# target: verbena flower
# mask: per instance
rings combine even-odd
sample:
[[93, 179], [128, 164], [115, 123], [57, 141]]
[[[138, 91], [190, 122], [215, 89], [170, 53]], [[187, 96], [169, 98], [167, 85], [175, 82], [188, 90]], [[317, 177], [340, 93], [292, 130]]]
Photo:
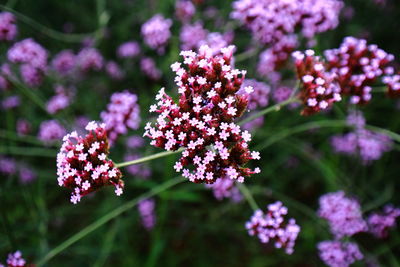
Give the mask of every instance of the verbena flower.
[[10, 95], [12, 96], [5, 97], [1, 102], [1, 107], [6, 110], [12, 109], [17, 107], [20, 106], [21, 103], [20, 98], [18, 95]]
[[117, 92], [112, 95], [110, 103], [107, 106], [107, 110], [100, 113], [100, 115], [102, 120], [105, 124], [105, 128], [107, 132], [110, 142], [114, 143], [119, 136], [127, 133], [129, 129], [138, 129], [140, 124], [140, 108], [137, 102], [138, 99], [136, 95], [131, 93], [127, 90], [121, 92]]
[[367, 231], [367, 223], [363, 220], [360, 205], [358, 201], [354, 199], [346, 197], [344, 191], [339, 191], [337, 192], [329, 193], [324, 195], [319, 199], [319, 203], [320, 207], [318, 211], [318, 216], [327, 220], [330, 226], [330, 229], [333, 235], [338, 239], [339, 239], [345, 236], [351, 236], [357, 233]]
[[147, 199], [140, 201], [138, 204], [138, 208], [141, 218], [142, 224], [147, 230], [151, 230], [155, 225], [156, 220], [155, 209], [155, 203], [154, 199]]
[[[176, 74], [175, 81], [178, 87], [179, 100], [176, 104], [171, 97], [165, 93], [164, 87], [160, 90], [156, 97], [157, 103], [150, 107], [150, 112], [155, 112], [159, 114], [155, 127], [150, 122], [146, 126], [144, 135], [152, 139], [150, 144], [170, 151], [174, 151], [180, 148], [186, 148], [173, 168], [192, 182], [199, 183], [214, 183], [218, 178], [227, 177], [243, 183], [244, 178], [259, 172], [259, 168], [252, 170], [243, 166], [252, 159], [260, 159], [259, 152], [248, 150], [248, 143], [251, 139], [251, 134], [246, 131], [242, 131], [240, 127], [234, 123], [234, 120], [242, 116], [246, 109], [248, 101], [247, 96], [237, 94], [243, 81], [246, 72], [235, 69], [231, 66], [233, 46], [221, 49], [221, 54], [213, 56], [212, 51], [208, 46], [202, 46], [198, 54], [192, 51], [181, 51], [186, 67], [176, 61], [171, 67]], [[253, 89], [249, 87], [247, 92], [251, 93]]]
[[48, 121], [43, 121], [40, 125], [38, 136], [39, 139], [46, 143], [49, 143], [60, 140], [66, 133], [66, 129], [56, 120], [46, 120]]
[[8, 12], [0, 12], [0, 41], [10, 41], [14, 40], [18, 32], [18, 29], [17, 29], [15, 16], [12, 13]]
[[73, 51], [69, 50], [64, 50], [55, 55], [51, 63], [52, 68], [60, 75], [63, 76], [73, 73], [71, 72], [75, 69], [77, 62], [77, 58]]
[[127, 41], [129, 42], [122, 43], [117, 49], [117, 53], [118, 57], [123, 58], [134, 58], [140, 54], [140, 48], [139, 44], [135, 41]]
[[363, 254], [360, 251], [356, 243], [349, 242], [333, 241], [323, 241], [318, 244], [319, 255], [322, 261], [327, 265], [331, 267], [347, 267], [355, 262], [364, 258]]
[[123, 79], [125, 74], [118, 64], [114, 61], [108, 61], [105, 65], [105, 70], [109, 77], [115, 80], [119, 80]]
[[382, 82], [386, 85], [388, 86], [388, 95], [391, 97], [400, 97], [400, 75], [399, 73], [395, 74], [394, 71], [391, 73], [389, 68], [388, 75], [387, 75], [382, 78]]
[[353, 104], [364, 104], [370, 102], [372, 95], [372, 87], [378, 79], [383, 77], [383, 75], [387, 74], [389, 75], [393, 73], [393, 68], [387, 65], [394, 59], [393, 55], [387, 53], [376, 45], [368, 45], [366, 40], [354, 38], [355, 37], [346, 37], [339, 48], [326, 50], [324, 54], [327, 60], [327, 71], [333, 73], [337, 76], [337, 80], [341, 88], [341, 93], [351, 96], [349, 101]]
[[267, 205], [267, 210], [265, 213], [261, 210], [257, 210], [246, 224], [246, 228], [250, 236], [257, 236], [262, 243], [267, 243], [274, 242], [274, 246], [277, 248], [283, 248], [287, 254], [293, 254], [295, 242], [300, 231], [300, 228], [292, 218], [288, 220], [285, 218], [288, 211], [286, 207], [282, 205], [280, 201]]
[[65, 187], [72, 190], [70, 201], [75, 204], [79, 202], [82, 197], [92, 192], [96, 191], [105, 186], [111, 185], [115, 187], [115, 192], [118, 196], [123, 193], [124, 183], [121, 178], [123, 173], [116, 167], [112, 160], [108, 159], [109, 147], [106, 130], [104, 124], [99, 125], [94, 122], [89, 122], [85, 129], [89, 132], [85, 137], [79, 136], [75, 131], [64, 136], [62, 145], [60, 151], [57, 156], [57, 168], [58, 182], [59, 186]]
[[295, 33], [297, 29], [307, 38], [311, 39], [317, 34], [335, 28], [338, 24], [340, 11], [343, 6], [343, 2], [336, 0], [303, 0], [299, 1], [279, 0], [266, 0], [262, 1], [252, 0], [237, 0], [233, 2], [233, 10], [231, 17], [238, 20], [248, 28], [249, 28], [255, 39], [264, 44], [272, 44], [278, 41], [287, 35]]
[[[243, 82], [238, 94], [242, 94], [248, 95], [248, 107], [251, 111], [252, 110], [259, 108], [265, 107], [268, 105], [269, 101], [269, 95], [271, 90], [270, 86], [263, 82], [258, 81], [253, 79], [245, 79]], [[253, 87], [253, 92], [250, 94], [247, 93], [245, 89], [249, 87]]]
[[335, 102], [341, 101], [340, 88], [336, 83], [334, 74], [326, 73], [322, 60], [317, 56], [313, 50], [306, 50], [305, 53], [297, 51], [292, 54], [295, 60], [296, 69], [298, 78], [301, 84], [300, 92], [300, 96], [299, 96], [305, 107], [302, 111], [302, 115], [310, 115], [329, 108]]
[[158, 80], [160, 79], [162, 74], [160, 70], [157, 67], [155, 62], [152, 58], [146, 57], [145, 57], [141, 59], [140, 64], [141, 71], [149, 78], [153, 80]]
[[50, 98], [46, 104], [46, 109], [50, 114], [54, 114], [63, 109], [67, 108], [70, 104], [72, 96], [72, 92], [70, 92], [69, 88], [64, 88], [66, 87], [59, 85], [55, 85], [55, 90], [56, 94]]
[[387, 205], [383, 208], [383, 212], [375, 212], [370, 215], [367, 219], [367, 222], [369, 227], [369, 231], [378, 238], [384, 238], [388, 237], [389, 231], [391, 228], [395, 228], [396, 226], [396, 221], [397, 217], [400, 217], [400, 209], [395, 207], [391, 205]]
[[[7, 267], [26, 267], [31, 266], [33, 267], [33, 265], [27, 264], [25, 260], [25, 259], [22, 258], [22, 254], [20, 251], [16, 251], [16, 252], [8, 254], [7, 261], [6, 260]], [[2, 266], [4, 267], [4, 265], [0, 264], [0, 266]]]
[[16, 173], [17, 169], [17, 165], [14, 159], [0, 156], [0, 173], [7, 175], [12, 175]]
[[36, 172], [31, 168], [26, 165], [21, 165], [19, 168], [19, 179], [22, 184], [25, 184], [33, 182], [35, 179], [36, 181], [37, 176]]
[[189, 0], [177, 0], [175, 6], [175, 14], [178, 19], [182, 22], [187, 22], [191, 20], [196, 11], [194, 4]]
[[89, 47], [88, 48], [84, 48], [78, 53], [76, 57], [77, 59], [77, 65], [81, 71], [86, 72], [93, 70], [91, 71], [100, 71], [103, 67], [104, 63], [104, 59], [100, 52], [95, 48]]
[[[124, 160], [126, 161], [130, 161], [135, 160], [141, 158], [141, 153], [142, 155], [140, 148], [141, 148], [145, 145], [145, 141], [143, 137], [135, 135], [134, 135], [127, 138], [126, 143], [127, 148], [128, 146], [128, 151], [125, 155]], [[147, 179], [151, 176], [152, 172], [150, 168], [143, 164], [135, 164], [126, 167], [127, 172], [136, 177], [143, 179]]]
[[240, 202], [243, 198], [243, 197], [239, 190], [236, 186], [234, 180], [227, 178], [220, 178], [222, 179], [217, 179], [215, 183], [211, 184], [206, 184], [205, 186], [213, 191], [213, 194], [216, 199], [221, 201], [225, 198], [229, 198], [232, 202]]
[[21, 136], [29, 134], [31, 131], [31, 124], [28, 120], [24, 119], [18, 119], [16, 125], [16, 130], [19, 136]]
[[168, 41], [171, 36], [170, 28], [172, 25], [172, 19], [165, 19], [161, 14], [157, 14], [143, 24], [141, 28], [141, 33], [144, 39], [144, 42], [151, 48], [158, 51], [160, 54], [164, 53], [165, 47], [167, 45]]

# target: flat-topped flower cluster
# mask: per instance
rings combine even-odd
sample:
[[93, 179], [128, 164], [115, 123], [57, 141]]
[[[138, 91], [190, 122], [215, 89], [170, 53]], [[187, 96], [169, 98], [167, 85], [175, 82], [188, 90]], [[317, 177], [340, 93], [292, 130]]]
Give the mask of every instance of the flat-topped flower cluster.
[[227, 177], [242, 182], [251, 174], [259, 172], [259, 167], [253, 170], [243, 166], [252, 159], [260, 159], [259, 152], [249, 150], [248, 143], [251, 139], [251, 134], [241, 129], [234, 121], [245, 112], [248, 102], [248, 94], [254, 90], [251, 86], [246, 88], [247, 94], [237, 94], [245, 77], [246, 71], [241, 71], [232, 67], [232, 57], [234, 46], [223, 48], [219, 54], [213, 56], [213, 51], [207, 46], [202, 46], [197, 53], [190, 51], [181, 51], [186, 67], [176, 61], [171, 67], [176, 74], [175, 82], [178, 87], [179, 99], [177, 103], [161, 89], [156, 97], [157, 103], [150, 107], [150, 112], [159, 113], [155, 127], [150, 122], [146, 126], [144, 135], [152, 139], [150, 144], [170, 151], [174, 151], [180, 148], [185, 148], [180, 159], [176, 163], [174, 167], [177, 172], [182, 172], [183, 176], [196, 183], [214, 183], [218, 178]]
[[62, 146], [57, 156], [57, 172], [59, 185], [67, 188], [72, 189], [71, 202], [75, 204], [80, 201], [81, 197], [99, 189], [104, 186], [111, 185], [115, 186], [115, 192], [119, 197], [123, 192], [124, 182], [121, 180], [122, 174], [119, 169], [115, 167], [114, 162], [108, 159], [109, 149], [107, 135], [104, 124], [99, 125], [95, 122], [89, 122], [85, 128], [89, 133], [84, 137], [78, 135], [76, 131], [64, 136]]
[[294, 219], [285, 220], [285, 216], [288, 214], [288, 209], [279, 201], [268, 205], [267, 210], [265, 213], [261, 210], [257, 210], [246, 224], [246, 228], [251, 236], [257, 236], [262, 243], [268, 243], [273, 240], [276, 248], [284, 248], [287, 254], [293, 254], [295, 242], [300, 231], [300, 227], [296, 223]]

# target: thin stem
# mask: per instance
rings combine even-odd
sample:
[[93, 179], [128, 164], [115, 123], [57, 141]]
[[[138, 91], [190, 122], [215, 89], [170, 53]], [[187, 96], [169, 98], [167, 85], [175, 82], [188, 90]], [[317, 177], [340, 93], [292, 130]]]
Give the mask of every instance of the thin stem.
[[135, 160], [119, 163], [115, 164], [117, 168], [125, 167], [126, 166], [138, 164], [142, 163], [156, 159], [164, 157], [170, 155], [179, 153], [183, 151], [184, 149], [185, 148], [181, 148], [175, 151], [167, 151], [158, 153], [148, 156], [140, 158]]
[[53, 158], [56, 156], [57, 152], [56, 150], [48, 148], [32, 147], [19, 147], [15, 146], [1, 147], [0, 145], [0, 154], [14, 155], [23, 156], [27, 156], [48, 157]]
[[255, 47], [253, 48], [248, 50], [242, 53], [235, 56], [235, 63], [243, 61], [254, 56], [259, 52], [260, 48], [259, 47]]
[[254, 211], [258, 210], [260, 209], [257, 204], [251, 193], [247, 187], [243, 184], [242, 183], [238, 183], [237, 185], [239, 189], [251, 207]]
[[79, 43], [85, 38], [93, 35], [93, 33], [75, 34], [68, 34], [57, 31], [49, 28], [22, 14], [9, 7], [2, 5], [0, 5], [0, 9], [13, 13], [18, 19], [20, 21], [21, 21], [51, 38], [61, 41], [74, 43], [72, 42]]
[[239, 122], [240, 125], [244, 124], [257, 118], [265, 115], [269, 113], [274, 111], [278, 111], [283, 107], [289, 104], [296, 102], [299, 99], [296, 97], [292, 97], [280, 103], [278, 103], [265, 109], [258, 112], [254, 114]]
[[149, 191], [143, 194], [136, 198], [129, 201], [108, 213], [83, 229], [66, 240], [51, 250], [41, 259], [40, 259], [36, 265], [38, 267], [43, 266], [44, 264], [70, 246], [86, 236], [106, 223], [120, 215], [135, 206], [141, 201], [156, 195], [186, 180], [179, 176], [169, 180], [155, 187]]

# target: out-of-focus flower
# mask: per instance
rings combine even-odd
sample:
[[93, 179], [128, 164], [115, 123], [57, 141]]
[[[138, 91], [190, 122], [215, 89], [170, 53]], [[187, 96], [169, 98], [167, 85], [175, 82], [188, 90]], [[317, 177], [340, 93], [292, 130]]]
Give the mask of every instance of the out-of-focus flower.
[[150, 19], [142, 25], [141, 29], [141, 33], [144, 39], [144, 42], [151, 48], [158, 51], [160, 54], [164, 53], [165, 47], [168, 41], [171, 36], [170, 28], [172, 25], [172, 19], [165, 19], [161, 14], [157, 14]]
[[162, 74], [160, 70], [157, 67], [154, 60], [152, 58], [146, 57], [141, 59], [140, 64], [141, 71], [148, 77], [153, 80], [158, 80], [160, 79]]
[[36, 67], [30, 64], [24, 64], [20, 66], [20, 72], [24, 83], [31, 87], [38, 87], [42, 82], [45, 74], [42, 69]]
[[[400, 97], [400, 74], [395, 74], [393, 73], [392, 75], [388, 75], [383, 77], [382, 82], [388, 86], [388, 95], [391, 97]], [[390, 72], [390, 67], [389, 69], [389, 74]]]
[[393, 72], [393, 68], [387, 66], [394, 58], [394, 56], [385, 52], [376, 45], [368, 45], [366, 40], [359, 39], [352, 37], [346, 37], [338, 49], [325, 50], [324, 54], [327, 60], [327, 70], [336, 75], [341, 88], [341, 93], [351, 96], [350, 101], [353, 104], [363, 104], [368, 103], [371, 99], [372, 86], [377, 80], [377, 79], [385, 74], [390, 74]]
[[[133, 165], [127, 166], [126, 169], [128, 173], [136, 177], [143, 179], [148, 179], [151, 175], [152, 174], [151, 169], [142, 164], [135, 164]], [[129, 153], [131, 154], [127, 154], [124, 158], [124, 161], [130, 161], [135, 160], [141, 158], [140, 154], [135, 154]]]
[[284, 248], [287, 254], [293, 254], [295, 242], [300, 231], [300, 227], [298, 226], [293, 218], [286, 220], [285, 216], [287, 215], [288, 209], [279, 201], [276, 202], [268, 205], [265, 213], [261, 210], [257, 210], [246, 224], [246, 228], [250, 236], [257, 236], [262, 243], [274, 242], [274, 246], [277, 248]]
[[396, 227], [396, 221], [397, 217], [400, 217], [400, 209], [395, 207], [391, 205], [386, 205], [383, 210], [383, 212], [377, 212], [373, 213], [367, 218], [367, 222], [369, 227], [369, 231], [378, 238], [385, 238], [388, 236], [389, 232], [390, 229]]
[[1, 101], [1, 105], [3, 109], [7, 110], [15, 108], [19, 106], [20, 104], [20, 97], [17, 95], [12, 95], [5, 98]]
[[187, 24], [183, 25], [183, 26], [180, 33], [181, 49], [184, 50], [197, 49], [200, 47], [200, 43], [206, 39], [208, 34], [207, 30], [203, 28], [203, 26], [201, 22], [197, 22], [193, 24]]
[[[251, 132], [255, 131], [258, 128], [262, 127], [264, 124], [264, 116], [261, 116], [243, 124], [242, 127], [245, 130], [247, 130]], [[251, 116], [255, 113], [249, 113], [248, 116]]]
[[266, 83], [257, 81], [258, 80], [250, 79], [245, 79], [243, 82], [238, 94], [242, 93], [247, 94], [246, 89], [249, 86], [253, 88], [253, 92], [249, 95], [248, 100], [248, 107], [251, 111], [257, 108], [267, 107], [269, 101], [270, 87]]
[[335, 76], [325, 71], [323, 63], [319, 57], [315, 56], [315, 52], [312, 50], [306, 50], [304, 53], [297, 51], [292, 54], [295, 60], [298, 78], [302, 85], [300, 92], [300, 98], [305, 107], [302, 111], [302, 115], [310, 115], [329, 108], [335, 102], [341, 101], [340, 88], [334, 80]]
[[70, 74], [74, 69], [75, 68], [77, 59], [74, 53], [70, 50], [64, 50], [55, 55], [54, 57], [51, 64], [53, 69], [59, 74], [63, 76], [66, 75]]
[[105, 186], [111, 185], [115, 186], [115, 192], [118, 196], [123, 193], [124, 183], [121, 178], [122, 174], [118, 168], [114, 164], [112, 160], [108, 159], [109, 149], [107, 135], [104, 124], [100, 125], [94, 122], [89, 122], [86, 129], [89, 133], [84, 137], [78, 135], [75, 131], [64, 136], [62, 145], [60, 151], [57, 156], [57, 168], [58, 182], [59, 186], [65, 187], [72, 190], [71, 197], [71, 202], [75, 204], [80, 201], [80, 198]]
[[367, 223], [363, 220], [360, 205], [357, 200], [346, 197], [344, 191], [339, 191], [337, 192], [329, 193], [324, 195], [320, 198], [319, 203], [320, 207], [318, 211], [318, 216], [327, 220], [330, 226], [331, 231], [334, 236], [339, 239], [345, 236], [351, 236], [357, 233], [367, 231]]
[[60, 140], [66, 133], [66, 129], [56, 120], [47, 120], [49, 121], [44, 121], [41, 123], [38, 135], [38, 138], [44, 142], [48, 143]]
[[[235, 119], [241, 117], [246, 109], [248, 101], [247, 95], [237, 94], [244, 79], [245, 72], [231, 67], [233, 46], [221, 49], [220, 54], [213, 56], [213, 51], [207, 46], [202, 46], [198, 54], [192, 51], [181, 51], [186, 67], [177, 62], [171, 65], [172, 70], [176, 73], [175, 81], [180, 95], [178, 105], [174, 102], [172, 98], [166, 94], [163, 87], [156, 97], [157, 103], [150, 107], [150, 112], [160, 113], [154, 128], [149, 122], [145, 128], [145, 135], [152, 139], [150, 144], [170, 151], [174, 151], [180, 148], [186, 148], [180, 159], [176, 162], [174, 169], [192, 182], [213, 184], [218, 178], [226, 177], [241, 182], [249, 175], [260, 172], [259, 168], [252, 170], [244, 166], [252, 159], [260, 159], [259, 152], [248, 150], [248, 143], [251, 139], [251, 134], [247, 131], [242, 131], [239, 126], [234, 123]], [[246, 91], [250, 94], [253, 90], [250, 86]]]
[[9, 61], [13, 63], [17, 63], [28, 64], [32, 66], [41, 70], [45, 70], [47, 66], [47, 59], [48, 55], [46, 50], [32, 39], [28, 38], [16, 43], [8, 50], [7, 55]]
[[218, 200], [223, 200], [224, 198], [228, 198], [232, 201], [236, 203], [236, 202], [240, 202], [243, 198], [239, 190], [235, 185], [235, 181], [231, 179], [226, 178], [223, 178], [216, 180], [216, 182], [212, 184], [206, 184], [205, 186], [213, 191], [214, 197]]
[[10, 41], [14, 40], [16, 36], [18, 31], [17, 29], [15, 16], [12, 13], [8, 12], [0, 12], [0, 41]]
[[17, 133], [21, 136], [29, 134], [31, 131], [31, 124], [28, 120], [24, 119], [18, 119], [16, 126]]
[[76, 57], [77, 59], [77, 65], [82, 72], [87, 72], [91, 70], [96, 71], [98, 71], [102, 69], [104, 64], [104, 60], [103, 57], [97, 49], [92, 47], [87, 47], [89, 48], [84, 48], [80, 51]]
[[311, 39], [317, 34], [334, 28], [338, 25], [339, 19], [339, 13], [344, 4], [340, 1], [336, 0], [305, 0], [299, 1], [277, 0], [267, 0], [263, 1], [251, 0], [237, 0], [233, 2], [233, 10], [231, 17], [238, 20], [250, 29], [255, 39], [264, 44], [272, 44], [278, 41], [285, 36], [295, 33], [297, 28], [307, 38]]
[[16, 251], [16, 252], [8, 254], [8, 257], [6, 263], [7, 263], [7, 267], [26, 267], [31, 266], [26, 263], [26, 261], [22, 258], [22, 254], [20, 251]]
[[2, 157], [0, 155], [0, 173], [7, 175], [11, 175], [15, 174], [17, 170], [17, 166], [15, 161], [14, 160], [10, 158]]
[[54, 114], [61, 110], [62, 110], [69, 106], [71, 101], [72, 95], [70, 88], [64, 88], [66, 87], [60, 85], [56, 85], [55, 88], [56, 94], [52, 97], [49, 100], [46, 104], [46, 109], [50, 114]]
[[183, 22], [187, 22], [190, 21], [193, 16], [194, 15], [196, 10], [194, 4], [189, 0], [178, 0], [176, 1], [175, 10], [175, 14], [178, 19]]
[[111, 97], [111, 101], [107, 106], [107, 110], [100, 113], [100, 115], [102, 120], [105, 124], [105, 128], [107, 132], [108, 136], [111, 143], [115, 142], [115, 141], [119, 135], [127, 134], [128, 129], [138, 129], [140, 122], [140, 109], [137, 103], [138, 99], [136, 95], [129, 92], [130, 91], [124, 90], [126, 91], [114, 93]]
[[140, 47], [138, 43], [135, 41], [130, 41], [123, 43], [118, 47], [117, 52], [118, 57], [123, 58], [133, 58], [139, 55], [140, 51]]
[[349, 242], [333, 241], [323, 241], [318, 244], [319, 255], [322, 261], [327, 265], [331, 267], [347, 267], [355, 262], [364, 258], [363, 254], [360, 251], [356, 243]]
[[135, 135], [128, 137], [126, 142], [126, 146], [131, 149], [134, 149], [139, 148], [144, 146], [145, 142], [144, 138], [140, 136], [136, 135]]
[[141, 218], [142, 224], [147, 230], [151, 230], [155, 225], [156, 220], [155, 209], [155, 203], [154, 199], [147, 199], [140, 201], [138, 204], [138, 208]]
[[124, 73], [123, 71], [117, 63], [113, 61], [110, 61], [106, 63], [105, 68], [106, 72], [110, 77], [111, 78], [115, 80], [119, 80], [123, 79], [124, 75]]
[[37, 178], [37, 174], [36, 173], [33, 169], [25, 165], [23, 165], [19, 167], [19, 179], [22, 184], [25, 184], [30, 183], [36, 179]]

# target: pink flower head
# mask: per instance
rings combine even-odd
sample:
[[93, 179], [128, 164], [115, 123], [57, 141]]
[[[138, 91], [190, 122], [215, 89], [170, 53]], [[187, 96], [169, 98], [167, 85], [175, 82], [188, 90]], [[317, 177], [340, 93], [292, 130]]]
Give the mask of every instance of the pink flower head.
[[66, 131], [64, 127], [56, 120], [49, 120], [41, 122], [40, 129], [39, 128], [38, 138], [44, 142], [49, 143], [56, 141], [57, 141], [63, 137], [66, 133]]
[[55, 55], [52, 61], [52, 68], [59, 74], [63, 76], [69, 74], [73, 71], [75, 67], [77, 62], [77, 58], [74, 53], [70, 50], [64, 50]]
[[325, 71], [323, 63], [320, 58], [314, 55], [316, 53], [312, 50], [308, 50], [304, 53], [297, 51], [292, 54], [294, 58], [298, 77], [302, 85], [300, 93], [300, 98], [304, 105], [304, 109], [302, 111], [302, 115], [310, 115], [326, 109], [334, 104], [332, 103], [341, 101], [340, 88], [334, 81], [335, 76]]
[[196, 10], [194, 4], [189, 0], [178, 0], [176, 1], [175, 10], [175, 14], [178, 19], [183, 22], [188, 22], [193, 16], [194, 15]]
[[19, 63], [31, 65], [32, 67], [37, 68], [43, 71], [47, 68], [47, 59], [48, 55], [46, 50], [39, 44], [32, 39], [28, 38], [16, 43], [8, 50], [7, 55], [9, 61], [13, 63]]
[[98, 71], [102, 69], [104, 64], [104, 60], [102, 55], [100, 53], [96, 48], [88, 47], [89, 48], [84, 48], [78, 53], [77, 58], [77, 64], [80, 69], [84, 72], [87, 72], [91, 70], [96, 71]]
[[233, 46], [221, 49], [220, 54], [214, 56], [211, 49], [207, 46], [202, 46], [198, 54], [192, 51], [181, 51], [184, 60], [183, 64], [176, 62], [171, 67], [176, 74], [175, 80], [180, 95], [178, 104], [162, 88], [156, 97], [157, 104], [150, 106], [150, 111], [160, 114], [154, 127], [150, 122], [146, 125], [144, 135], [152, 139], [151, 144], [169, 151], [174, 151], [180, 148], [186, 148], [174, 169], [178, 172], [182, 172], [191, 182], [212, 184], [219, 178], [226, 177], [242, 182], [245, 178], [256, 172], [243, 166], [252, 159], [252, 154], [248, 147], [248, 143], [251, 139], [251, 135], [246, 131], [242, 131], [240, 127], [234, 123], [234, 120], [242, 116], [247, 106], [249, 96], [237, 94], [244, 79], [245, 71], [236, 70], [231, 66]]
[[118, 195], [122, 194], [122, 190], [124, 187], [124, 183], [121, 178], [123, 173], [115, 166], [112, 160], [108, 159], [109, 149], [107, 135], [104, 124], [99, 125], [92, 121], [87, 124], [86, 129], [89, 133], [84, 137], [78, 136], [77, 132], [73, 132], [64, 136], [62, 145], [60, 151], [57, 156], [57, 168], [58, 182], [59, 186], [65, 187], [72, 190], [71, 197], [71, 202], [75, 204], [79, 202], [82, 197], [92, 192], [96, 191], [105, 186], [111, 185], [115, 186], [115, 193]]
[[366, 40], [359, 39], [352, 37], [346, 37], [340, 47], [341, 48], [326, 50], [324, 53], [327, 60], [327, 70], [336, 75], [343, 94], [349, 95], [351, 104], [365, 104], [369, 102], [372, 96], [372, 86], [377, 80], [385, 74], [389, 74], [389, 80], [392, 68], [387, 68], [389, 63], [394, 60], [394, 56], [385, 52], [376, 45], [368, 45]]
[[170, 28], [172, 25], [172, 19], [165, 19], [161, 14], [157, 14], [150, 19], [146, 23], [142, 24], [141, 33], [144, 39], [144, 42], [151, 48], [158, 51], [160, 54], [164, 53], [165, 47], [171, 35]]
[[16, 252], [8, 254], [7, 262], [7, 267], [27, 267], [32, 265], [27, 264], [25, 260], [22, 258], [22, 254], [20, 251], [16, 251]]
[[100, 116], [102, 120], [105, 124], [105, 128], [107, 132], [109, 139], [111, 143], [115, 142], [115, 141], [119, 135], [127, 133], [128, 129], [138, 129], [140, 122], [140, 110], [139, 106], [137, 102], [137, 96], [126, 90], [121, 92], [114, 93], [111, 97], [111, 102], [107, 106], [107, 110], [102, 112]]
[[8, 12], [0, 12], [0, 41], [10, 41], [14, 40], [16, 36], [18, 31], [17, 29], [15, 16], [12, 13]]
[[347, 267], [349, 266], [358, 260], [362, 260], [364, 257], [360, 251], [356, 243], [349, 242], [333, 241], [323, 241], [318, 244], [319, 255], [322, 261], [327, 265], [331, 267]]
[[249, 95], [248, 109], [253, 110], [257, 108], [267, 107], [269, 101], [270, 87], [266, 83], [257, 81], [258, 80], [250, 79], [245, 79], [238, 93], [241, 94], [245, 94]]
[[140, 51], [140, 47], [138, 43], [135, 41], [130, 41], [123, 43], [118, 47], [117, 52], [118, 57], [123, 58], [133, 58], [139, 55]]
[[268, 205], [265, 213], [261, 210], [257, 210], [246, 224], [246, 228], [250, 236], [257, 236], [262, 243], [267, 243], [274, 242], [275, 248], [284, 248], [287, 254], [293, 254], [295, 242], [300, 231], [300, 227], [296, 223], [294, 219], [286, 220], [285, 216], [287, 215], [288, 209], [279, 201], [276, 202]]
[[329, 193], [324, 195], [320, 198], [319, 203], [320, 207], [318, 211], [318, 215], [322, 218], [326, 219], [329, 223], [332, 234], [338, 239], [347, 236], [351, 236], [359, 232], [365, 232], [367, 229], [367, 225], [362, 216], [360, 204], [357, 200], [346, 197], [344, 191], [337, 191], [339, 192]]
[[367, 222], [369, 227], [369, 231], [378, 238], [384, 238], [388, 237], [389, 231], [392, 228], [396, 227], [396, 221], [397, 217], [400, 217], [400, 209], [396, 208], [391, 205], [386, 205], [383, 210], [382, 212], [377, 212], [373, 213], [368, 217]]
[[240, 202], [243, 198], [239, 190], [235, 185], [235, 181], [226, 177], [224, 178], [217, 179], [215, 183], [211, 184], [206, 184], [206, 187], [212, 189], [215, 198], [220, 201], [224, 199], [224, 198], [228, 198], [232, 201], [236, 203], [236, 202]]

